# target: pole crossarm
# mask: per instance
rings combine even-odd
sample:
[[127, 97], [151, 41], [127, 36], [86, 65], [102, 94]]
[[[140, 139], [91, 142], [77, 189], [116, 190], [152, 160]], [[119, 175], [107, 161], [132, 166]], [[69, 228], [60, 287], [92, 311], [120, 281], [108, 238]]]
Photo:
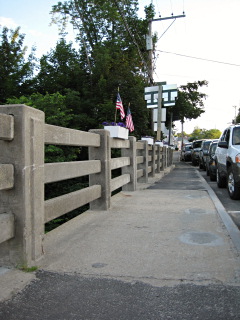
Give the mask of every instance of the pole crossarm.
[[152, 21], [159, 21], [164, 20], [175, 19], [185, 17], [187, 16], [184, 14], [182, 15], [173, 16], [160, 18], [149, 20]]

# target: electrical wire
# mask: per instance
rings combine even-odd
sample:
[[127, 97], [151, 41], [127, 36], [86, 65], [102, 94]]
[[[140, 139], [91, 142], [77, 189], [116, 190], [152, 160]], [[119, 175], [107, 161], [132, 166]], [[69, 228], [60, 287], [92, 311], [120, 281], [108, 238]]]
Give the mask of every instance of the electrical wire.
[[170, 52], [162, 50], [156, 50], [156, 51], [164, 53], [176, 55], [189, 58], [201, 60], [211, 62], [222, 64], [234, 66], [240, 67], [240, 64], [237, 64], [225, 62], [214, 60], [208, 59], [197, 57], [181, 54], [173, 52]]

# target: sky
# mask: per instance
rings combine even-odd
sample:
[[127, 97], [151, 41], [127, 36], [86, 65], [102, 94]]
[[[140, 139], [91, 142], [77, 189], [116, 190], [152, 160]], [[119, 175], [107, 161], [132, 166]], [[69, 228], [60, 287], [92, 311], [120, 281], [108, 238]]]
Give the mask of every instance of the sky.
[[[240, 106], [240, 51], [239, 40], [240, 21], [239, 17], [240, 7], [240, 0], [139, 0], [139, 14], [143, 17], [143, 8], [152, 2], [155, 7], [156, 13], [155, 19], [160, 16], [165, 17], [181, 15], [185, 12], [186, 17], [174, 20], [156, 21], [152, 22], [152, 30], [157, 33], [159, 39], [157, 43], [157, 56], [154, 75], [155, 82], [165, 81], [169, 84], [185, 85], [189, 82], [208, 80], [208, 87], [201, 89], [208, 96], [204, 102], [205, 113], [195, 120], [187, 120], [184, 125], [184, 131], [189, 134], [197, 127], [208, 130], [217, 128], [221, 131], [232, 122]], [[0, 25], [12, 28], [21, 27], [20, 32], [25, 34], [25, 45], [31, 47], [35, 45], [37, 49], [36, 56], [40, 57], [54, 48], [59, 37], [57, 25], [50, 26], [51, 19], [50, 12], [53, 4], [57, 4], [58, 0], [43, 0], [39, 1], [29, 0], [0, 0]], [[67, 40], [74, 42], [74, 34], [70, 28]], [[179, 122], [175, 122], [176, 132], [181, 132], [181, 126]]]

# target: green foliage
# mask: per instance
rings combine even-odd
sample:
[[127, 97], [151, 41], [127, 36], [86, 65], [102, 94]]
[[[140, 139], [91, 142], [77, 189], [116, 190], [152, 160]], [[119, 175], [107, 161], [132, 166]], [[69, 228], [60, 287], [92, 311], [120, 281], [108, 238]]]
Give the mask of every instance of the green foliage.
[[236, 117], [236, 123], [240, 123], [240, 107], [238, 110], [238, 115]]
[[38, 74], [35, 79], [37, 83], [36, 86], [37, 91], [43, 94], [47, 93], [54, 93], [59, 92], [64, 95], [67, 89], [70, 89], [74, 91], [81, 91], [84, 86], [86, 79], [86, 75], [84, 71], [84, 67], [82, 63], [78, 52], [72, 47], [72, 43], [67, 44], [65, 39], [60, 39], [57, 43], [55, 48], [50, 50], [50, 52], [42, 56], [40, 60], [40, 68]]
[[200, 87], [207, 86], [208, 82], [205, 80], [201, 81], [199, 81], [191, 83], [187, 83], [186, 85], [182, 85], [178, 91], [178, 95], [175, 106], [171, 108], [167, 108], [170, 109], [167, 111], [172, 111], [173, 113], [173, 119], [175, 120], [179, 120], [183, 122], [187, 119], [194, 119], [198, 118], [201, 114], [205, 112], [204, 109], [204, 99], [206, 99], [207, 95], [198, 91]]
[[38, 267], [36, 266], [29, 267], [25, 265], [20, 265], [22, 266], [17, 266], [18, 269], [22, 271], [27, 273], [37, 271], [38, 269]]
[[[45, 121], [47, 124], [56, 125], [64, 127], [69, 127], [70, 122], [74, 117], [71, 113], [71, 109], [67, 108], [66, 101], [66, 97], [61, 95], [60, 93], [50, 94], [43, 95], [39, 93], [35, 93], [27, 97], [23, 96], [19, 98], [13, 98], [7, 99], [7, 104], [23, 104], [39, 109], [45, 113]], [[80, 152], [79, 148], [75, 149], [68, 147], [64, 147], [49, 145], [45, 146], [45, 162], [49, 162], [70, 161], [77, 159]]]
[[48, 94], [48, 93], [44, 95], [39, 93], [35, 93], [29, 96], [22, 96], [19, 98], [11, 98], [7, 99], [7, 104], [23, 104], [39, 109], [45, 113], [45, 119], [46, 123], [54, 125], [63, 126], [68, 126], [69, 122], [74, 117], [71, 114], [71, 109], [67, 108], [66, 103], [66, 97], [57, 92], [53, 94]]
[[199, 127], [195, 127], [193, 132], [190, 134], [190, 138], [189, 141], [191, 141], [201, 139], [219, 139], [220, 135], [221, 135], [221, 131], [217, 129], [212, 129], [208, 130], [204, 129], [200, 129]]
[[2, 28], [2, 33], [0, 36], [0, 103], [3, 104], [6, 102], [7, 98], [14, 97], [14, 96], [19, 97], [24, 94], [28, 94], [33, 86], [34, 82], [33, 78], [33, 74], [35, 66], [34, 47], [26, 60], [25, 61], [25, 57], [27, 48], [23, 46], [24, 39], [24, 35], [20, 33], [20, 27], [16, 28], [16, 30], [11, 30], [5, 27]]

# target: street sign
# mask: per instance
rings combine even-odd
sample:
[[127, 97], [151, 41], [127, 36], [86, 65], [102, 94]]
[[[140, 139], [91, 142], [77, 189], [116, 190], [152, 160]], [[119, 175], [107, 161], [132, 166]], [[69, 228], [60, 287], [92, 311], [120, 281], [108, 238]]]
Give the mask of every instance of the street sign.
[[[177, 85], [175, 84], [171, 84], [173, 85], [162, 85], [162, 93], [163, 105], [164, 107], [173, 106], [175, 105], [175, 101], [177, 97]], [[154, 86], [150, 87], [146, 87], [145, 89], [144, 96], [145, 94], [145, 99], [147, 102], [147, 108], [157, 108], [158, 104], [158, 98], [159, 86]]]

